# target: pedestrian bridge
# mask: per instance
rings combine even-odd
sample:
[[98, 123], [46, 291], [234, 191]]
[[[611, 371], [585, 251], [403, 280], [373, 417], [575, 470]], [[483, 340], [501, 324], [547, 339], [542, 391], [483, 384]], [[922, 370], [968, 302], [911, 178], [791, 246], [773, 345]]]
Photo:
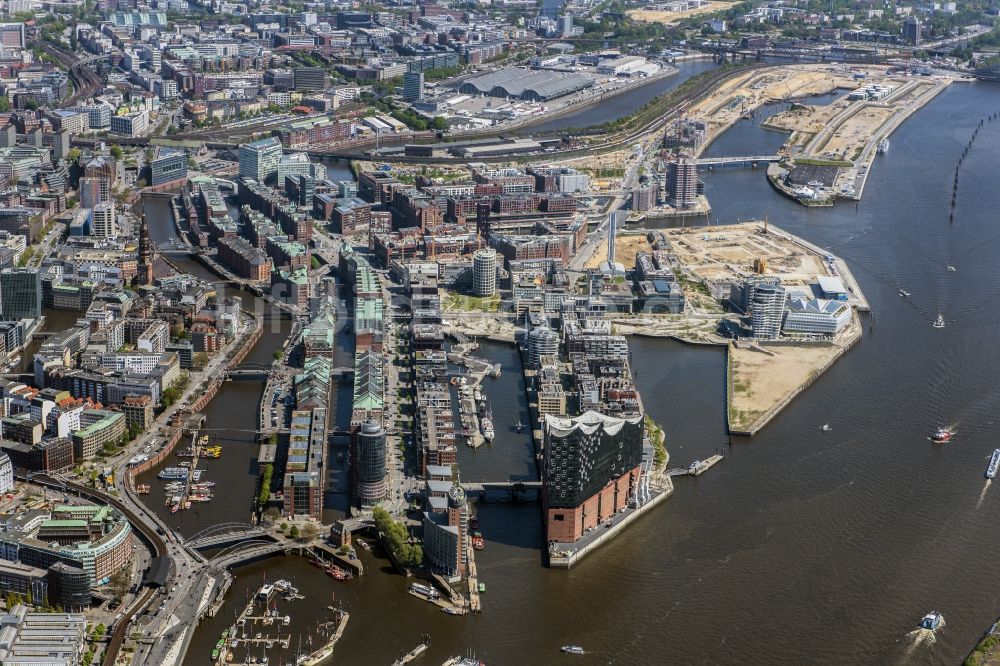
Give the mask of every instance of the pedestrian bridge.
[[527, 490], [536, 490], [542, 487], [542, 481], [524, 481], [513, 480], [509, 481], [488, 482], [470, 483], [462, 483], [461, 486], [467, 493], [479, 493], [492, 490], [514, 491]]

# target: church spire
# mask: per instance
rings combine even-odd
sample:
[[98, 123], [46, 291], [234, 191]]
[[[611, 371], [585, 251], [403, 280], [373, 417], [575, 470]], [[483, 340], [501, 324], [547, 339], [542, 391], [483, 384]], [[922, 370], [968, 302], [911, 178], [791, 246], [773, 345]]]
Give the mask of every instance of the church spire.
[[155, 258], [155, 251], [148, 235], [148, 226], [147, 219], [144, 209], [143, 211], [140, 224], [138, 244], [138, 253], [137, 270], [135, 282], [139, 285], [153, 285], [153, 265]]

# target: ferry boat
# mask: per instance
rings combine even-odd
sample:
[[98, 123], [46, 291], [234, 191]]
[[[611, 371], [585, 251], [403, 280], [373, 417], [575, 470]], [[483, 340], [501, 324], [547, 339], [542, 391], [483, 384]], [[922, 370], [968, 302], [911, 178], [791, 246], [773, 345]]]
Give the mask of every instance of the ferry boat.
[[163, 479], [186, 479], [188, 475], [188, 470], [180, 467], [171, 467], [161, 470], [158, 475], [158, 478]]
[[933, 325], [934, 328], [944, 328], [946, 324], [943, 316], [939, 314]]
[[944, 443], [949, 442], [952, 437], [953, 433], [949, 430], [942, 428], [938, 428], [931, 437], [932, 441], [936, 443]]
[[993, 479], [1000, 465], [1000, 448], [994, 450], [988, 467], [985, 474], [988, 479]]
[[878, 154], [884, 154], [888, 152], [889, 148], [889, 139], [883, 139], [878, 143], [877, 150]]
[[480, 423], [483, 436], [487, 442], [492, 442], [494, 438], [495, 433], [492, 421], [487, 417], [483, 417]]
[[810, 199], [814, 198], [816, 194], [815, 190], [809, 187], [804, 186], [794, 190], [793, 193], [797, 197]]
[[418, 583], [414, 583], [410, 585], [410, 591], [418, 595], [432, 600], [438, 598], [439, 594], [435, 589], [429, 586]]
[[944, 624], [944, 618], [938, 611], [932, 611], [923, 617], [919, 624], [920, 627], [934, 632]]
[[566, 645], [561, 647], [561, 652], [568, 654], [580, 655], [585, 654], [583, 647], [578, 645]]
[[484, 550], [485, 546], [485, 539], [481, 536], [472, 536], [472, 545], [475, 550]]

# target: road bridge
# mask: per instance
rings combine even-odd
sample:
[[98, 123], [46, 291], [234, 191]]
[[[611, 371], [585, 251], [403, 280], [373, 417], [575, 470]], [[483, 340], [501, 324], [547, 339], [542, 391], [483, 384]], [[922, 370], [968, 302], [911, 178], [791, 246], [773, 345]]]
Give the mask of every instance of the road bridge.
[[714, 167], [717, 166], [748, 166], [755, 167], [761, 164], [780, 161], [781, 155], [756, 155], [754, 156], [732, 156], [701, 158], [697, 160], [698, 166]]
[[287, 542], [257, 541], [245, 541], [223, 550], [208, 561], [212, 566], [221, 569], [226, 569], [260, 559], [279, 554], [286, 554], [304, 546], [301, 546]]

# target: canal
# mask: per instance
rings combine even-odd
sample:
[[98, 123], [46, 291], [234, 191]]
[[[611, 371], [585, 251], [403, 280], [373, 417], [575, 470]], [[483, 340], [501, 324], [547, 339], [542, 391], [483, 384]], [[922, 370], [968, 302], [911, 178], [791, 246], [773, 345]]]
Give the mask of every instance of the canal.
[[[580, 664], [691, 663], [845, 664], [954, 664], [961, 659], [1000, 612], [1000, 599], [990, 582], [1000, 577], [1000, 535], [988, 528], [1000, 499], [982, 475], [989, 455], [1000, 439], [999, 358], [992, 345], [1000, 318], [995, 268], [1000, 234], [996, 221], [1000, 192], [993, 182], [1000, 148], [1000, 122], [988, 123], [964, 162], [954, 224], [948, 223], [952, 170], [985, 109], [1000, 107], [1000, 86], [954, 84], [894, 132], [889, 153], [877, 159], [862, 202], [809, 210], [772, 192], [762, 171], [725, 169], [702, 175], [716, 220], [728, 222], [760, 216], [841, 256], [851, 265], [876, 315], [863, 341], [756, 437], [729, 442], [725, 429], [725, 358], [721, 350], [639, 337], [631, 340], [636, 379], [650, 414], [665, 427], [673, 464], [684, 464], [724, 446], [728, 459], [700, 479], [679, 479], [674, 497], [569, 572], [541, 568], [541, 528], [537, 506], [489, 504], [477, 508], [488, 547], [477, 555], [481, 579], [488, 585], [481, 617], [452, 618], [404, 593], [405, 580], [389, 572], [386, 561], [366, 553], [366, 575], [350, 583], [335, 583], [296, 558], [276, 558], [240, 570], [232, 601], [197, 634], [187, 663], [203, 663], [242, 592], [266, 576], [292, 578], [308, 598], [287, 608], [307, 625], [320, 619], [333, 591], [353, 615], [331, 664], [388, 664], [426, 632], [433, 636], [428, 665], [471, 649], [490, 664], [548, 664], [565, 643], [582, 643], [588, 651]], [[531, 448], [501, 425], [492, 448], [459, 451], [463, 475], [491, 480], [532, 469]], [[524, 414], [512, 350], [501, 345], [485, 351], [505, 364], [502, 377], [486, 386], [495, 417], [511, 422]], [[233, 441], [208, 477], [240, 480], [216, 517], [246, 515], [253, 484], [248, 457], [230, 456]], [[209, 424], [251, 422], [256, 397], [226, 393], [209, 407]], [[929, 610], [942, 611], [948, 623], [933, 642], [912, 633], [920, 617]], [[782, 138], [748, 124], [747, 142], [723, 147], [746, 154]], [[936, 447], [926, 437], [939, 423], [957, 426], [955, 441]], [[948, 323], [944, 330], [929, 325], [940, 311]], [[269, 358], [265, 339], [255, 353]]]

